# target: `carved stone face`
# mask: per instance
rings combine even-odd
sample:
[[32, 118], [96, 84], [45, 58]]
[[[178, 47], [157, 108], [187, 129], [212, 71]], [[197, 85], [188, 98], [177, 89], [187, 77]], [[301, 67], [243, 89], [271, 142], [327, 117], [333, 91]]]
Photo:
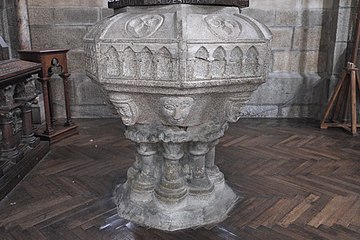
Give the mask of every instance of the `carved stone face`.
[[117, 111], [120, 115], [122, 120], [125, 125], [130, 126], [134, 125], [137, 122], [138, 118], [138, 109], [136, 105], [133, 101], [122, 102], [118, 101], [113, 101], [113, 105], [114, 104]]
[[241, 113], [240, 111], [244, 104], [244, 102], [239, 100], [236, 100], [232, 99], [227, 102], [225, 108], [227, 120], [230, 122], [237, 122], [241, 115]]
[[190, 111], [194, 101], [191, 97], [164, 97], [160, 99], [162, 107], [161, 109], [163, 114], [166, 118], [169, 123], [174, 124], [182, 124], [189, 114]]

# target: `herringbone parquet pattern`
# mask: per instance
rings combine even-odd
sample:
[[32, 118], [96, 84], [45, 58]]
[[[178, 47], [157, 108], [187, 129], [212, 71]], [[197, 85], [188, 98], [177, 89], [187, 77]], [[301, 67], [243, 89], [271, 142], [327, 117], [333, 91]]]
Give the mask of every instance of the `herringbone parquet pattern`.
[[205, 229], [188, 230], [171, 233], [142, 228], [117, 217], [115, 206], [111, 198], [113, 190], [117, 184], [124, 182], [127, 168], [132, 164], [134, 151], [132, 143], [124, 139], [121, 120], [77, 120], [80, 127], [80, 135], [72, 137], [52, 146], [52, 150], [35, 168], [0, 204], [0, 239], [52, 240], [65, 239], [83, 240], [100, 239], [159, 239], [163, 240], [182, 239], [247, 239], [252, 240], [291, 239], [315, 240], [330, 239], [339, 240], [360, 239], [360, 139], [349, 135], [338, 129], [319, 131], [317, 123], [301, 120], [262, 120], [244, 119], [231, 126], [217, 148], [217, 164], [224, 173], [228, 183], [242, 198], [229, 217], [224, 222], [209, 230]]

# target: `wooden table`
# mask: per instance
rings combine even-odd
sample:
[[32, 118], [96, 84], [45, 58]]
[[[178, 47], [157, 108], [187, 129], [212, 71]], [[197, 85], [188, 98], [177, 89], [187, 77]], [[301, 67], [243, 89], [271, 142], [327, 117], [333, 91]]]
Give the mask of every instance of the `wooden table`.
[[[36, 134], [42, 139], [50, 141], [50, 144], [57, 142], [65, 138], [78, 133], [77, 127], [73, 122], [71, 118], [70, 103], [70, 91], [69, 76], [67, 64], [67, 57], [66, 55], [69, 49], [48, 49], [46, 50], [23, 50], [19, 51], [20, 59], [30, 61], [41, 63], [42, 67], [42, 71], [40, 73], [40, 80], [42, 84], [44, 97], [45, 119], [46, 124], [44, 129], [43, 129]], [[54, 74], [58, 74], [62, 78], [64, 87], [64, 93], [66, 116], [65, 124], [57, 124], [54, 113], [53, 101], [51, 91], [51, 78]]]
[[31, 109], [31, 105], [36, 99], [34, 78], [31, 75], [41, 72], [41, 64], [14, 59], [12, 60], [0, 61], [0, 146], [0, 199], [2, 199], [32, 168], [49, 150], [49, 142], [40, 142], [40, 139], [34, 135], [32, 123]]

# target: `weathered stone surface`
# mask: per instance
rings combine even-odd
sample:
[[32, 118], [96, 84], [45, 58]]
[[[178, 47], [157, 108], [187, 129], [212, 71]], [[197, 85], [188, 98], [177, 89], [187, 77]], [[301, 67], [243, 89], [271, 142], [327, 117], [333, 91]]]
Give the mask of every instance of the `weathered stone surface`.
[[248, 104], [242, 108], [240, 115], [243, 118], [277, 118], [279, 114], [278, 113], [278, 106], [276, 105], [262, 105], [258, 104], [254, 105], [250, 104]]
[[64, 48], [77, 49], [81, 48], [83, 44], [82, 39], [86, 32], [86, 27], [84, 26], [32, 26], [31, 30], [32, 42], [32, 47], [36, 49], [51, 48]]
[[68, 7], [69, 6], [76, 6], [95, 7], [106, 7], [107, 5], [107, 0], [60, 0], [62, 1], [56, 0], [28, 0], [28, 4], [31, 6], [40, 6], [42, 7], [47, 6], [51, 7], [64, 6]]
[[39, 7], [53, 6], [53, 1], [45, 0], [29, 0], [27, 1], [30, 7], [31, 6], [41, 6]]
[[30, 25], [53, 25], [54, 23], [54, 9], [52, 8], [43, 8], [37, 7], [35, 8], [29, 8], [29, 21]]
[[[108, 117], [112, 117], [112, 118], [117, 116], [113, 110], [112, 112], [112, 107], [108, 105], [101, 104], [97, 105], [96, 104], [92, 104], [90, 105], [72, 105], [71, 108], [71, 112], [73, 117], [76, 118], [103, 118], [104, 116]], [[59, 112], [60, 116], [64, 116], [65, 114], [65, 110], [63, 107], [61, 108], [62, 112]]]
[[80, 25], [78, 24], [85, 25], [91, 25], [95, 23], [99, 20], [99, 8], [83, 8], [75, 7], [71, 8], [67, 7], [68, 8], [55, 8], [54, 13], [54, 20], [56, 24], [71, 25]]
[[318, 51], [290, 51], [288, 52], [282, 51], [278, 52], [274, 52], [274, 59], [273, 72], [306, 72], [310, 73], [319, 72], [324, 72], [326, 67], [326, 58], [325, 54]]
[[270, 28], [273, 34], [272, 47], [273, 50], [278, 50], [291, 49], [292, 45], [293, 35], [294, 30], [290, 27], [273, 27], [271, 28]]
[[106, 101], [106, 92], [102, 91], [98, 83], [90, 79], [84, 74], [74, 74], [72, 75], [73, 87], [75, 88], [75, 92], [74, 99], [76, 105], [105, 105], [109, 103], [107, 102]]
[[244, 8], [243, 10], [242, 8], [242, 13], [246, 15], [250, 16], [257, 20], [262, 22], [268, 26], [268, 27], [276, 25], [275, 24], [275, 10], [273, 9], [269, 10], [259, 9], [248, 8]]
[[301, 6], [302, 0], [279, 0], [275, 1], [263, 0], [257, 0], [255, 1], [250, 1], [250, 6], [251, 8], [268, 9], [277, 9], [281, 8], [286, 9], [293, 9], [300, 8]]
[[253, 105], [249, 104], [244, 107], [241, 112], [241, 118], [307, 118], [320, 119], [322, 114], [321, 110], [325, 107], [317, 104], [315, 105], [308, 105], [304, 104], [298, 105], [294, 104], [282, 105], [258, 105], [260, 104]]
[[241, 117], [264, 117], [285, 118], [289, 117], [314, 118], [318, 119], [320, 116], [320, 111], [322, 104], [327, 102], [327, 81], [318, 74], [279, 73], [271, 73], [268, 78], [266, 83], [260, 86], [252, 95], [249, 101], [241, 111]]
[[333, 4], [333, 0], [303, 0], [303, 2], [302, 4], [304, 8], [325, 8], [329, 9], [332, 8]]
[[85, 62], [85, 54], [83, 50], [70, 50], [67, 55], [68, 62], [68, 66], [69, 72], [84, 73], [85, 73], [85, 68], [84, 70]]
[[302, 26], [321, 26], [325, 27], [327, 23], [331, 23], [331, 19], [328, 13], [329, 13], [329, 10], [321, 9], [312, 9], [310, 10], [304, 10], [302, 13]]
[[101, 16], [100, 14], [100, 19], [104, 19], [105, 18], [113, 15], [114, 14], [114, 10], [113, 9], [105, 8], [101, 8], [100, 12]]
[[356, 1], [350, 0], [339, 0], [339, 6], [342, 7], [354, 7], [356, 5]]
[[277, 105], [300, 104], [310, 104], [317, 103], [318, 99], [315, 100], [314, 98], [318, 98], [321, 94], [318, 90], [316, 86], [323, 83], [321, 77], [317, 74], [311, 74], [303, 75], [296, 73], [291, 74], [287, 73], [273, 73], [268, 76], [267, 82], [260, 86], [252, 95], [250, 99], [249, 104], [258, 104], [263, 105], [268, 104]]
[[326, 37], [324, 33], [323, 35], [322, 29], [323, 31], [322, 27], [306, 27], [304, 28], [296, 28], [295, 27], [293, 48], [295, 49], [302, 50], [318, 50], [320, 45], [321, 41], [325, 42], [326, 41], [321, 39]]
[[334, 53], [334, 57], [333, 62], [334, 60], [333, 66], [332, 73], [336, 75], [340, 75], [340, 74], [344, 68], [346, 63], [347, 52], [348, 44], [345, 42], [337, 42], [335, 45]]
[[12, 5], [7, 5], [6, 11], [7, 19], [7, 23], [9, 26], [10, 27], [15, 27], [17, 26], [16, 13], [15, 7], [13, 6], [13, 2]]
[[352, 9], [350, 8], [340, 8], [339, 10], [338, 17], [337, 30], [336, 37], [336, 41], [341, 41], [345, 42], [349, 40], [352, 36], [354, 34], [349, 34], [353, 32], [350, 32], [350, 31], [352, 24], [348, 24], [351, 22], [353, 22], [352, 17]]
[[82, 6], [99, 7], [107, 7], [107, 4], [108, 0], [80, 0], [80, 5]]
[[271, 32], [266, 27], [255, 20], [239, 13], [239, 8], [227, 7], [176, 5], [142, 8], [131, 7], [118, 11], [117, 15], [105, 19], [94, 27], [86, 36], [84, 45], [86, 70], [88, 76], [97, 81], [105, 88], [114, 107], [127, 127], [125, 133], [126, 137], [137, 144], [136, 162], [128, 171], [127, 183], [117, 186], [115, 195], [119, 215], [141, 225], [170, 231], [216, 223], [223, 220], [239, 198], [224, 182], [224, 177], [214, 163], [215, 157], [215, 146], [226, 130], [229, 122], [236, 122], [240, 116], [240, 110], [253, 92], [264, 82], [269, 69], [271, 52], [270, 47]]
[[282, 7], [281, 10], [277, 10], [276, 13], [276, 24], [280, 26], [300, 26], [302, 21], [301, 16], [301, 12], [296, 10], [282, 10]]

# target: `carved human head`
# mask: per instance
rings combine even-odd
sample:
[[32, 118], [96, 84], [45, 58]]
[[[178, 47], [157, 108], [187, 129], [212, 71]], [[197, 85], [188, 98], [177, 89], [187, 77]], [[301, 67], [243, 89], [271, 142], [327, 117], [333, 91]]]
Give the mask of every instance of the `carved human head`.
[[192, 106], [194, 102], [194, 99], [190, 97], [163, 97], [160, 99], [161, 105], [161, 110], [166, 119], [169, 123], [177, 125], [178, 124], [182, 124], [186, 119], [190, 112]]
[[130, 96], [124, 95], [120, 95], [119, 93], [115, 93], [115, 94], [110, 95], [110, 100], [113, 104], [121, 117], [122, 120], [125, 125], [130, 126], [134, 125], [137, 121], [139, 116], [139, 113], [138, 108], [134, 101]]

